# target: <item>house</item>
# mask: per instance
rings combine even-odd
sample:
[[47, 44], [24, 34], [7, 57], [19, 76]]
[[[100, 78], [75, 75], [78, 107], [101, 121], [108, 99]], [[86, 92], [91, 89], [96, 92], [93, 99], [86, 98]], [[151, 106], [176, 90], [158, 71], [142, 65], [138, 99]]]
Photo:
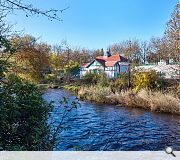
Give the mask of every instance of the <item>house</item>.
[[82, 77], [86, 74], [89, 73], [99, 74], [100, 73], [104, 73], [106, 74], [108, 78], [117, 78], [118, 75], [122, 73], [128, 72], [129, 68], [130, 64], [129, 66], [128, 59], [118, 54], [112, 55], [111, 56], [110, 51], [107, 51], [103, 56], [99, 56], [97, 57], [92, 61], [88, 63], [82, 65], [80, 69], [80, 77]]

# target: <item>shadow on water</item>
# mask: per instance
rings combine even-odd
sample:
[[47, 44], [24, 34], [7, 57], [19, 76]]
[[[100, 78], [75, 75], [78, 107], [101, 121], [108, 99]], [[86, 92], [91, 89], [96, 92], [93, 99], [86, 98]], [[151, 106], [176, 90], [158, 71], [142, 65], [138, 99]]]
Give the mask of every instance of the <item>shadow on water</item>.
[[[54, 150], [89, 150], [93, 151], [98, 150], [114, 150], [112, 151], [121, 150], [125, 151], [131, 150], [135, 151], [152, 150], [154, 151], [159, 150], [163, 150], [167, 146], [172, 146], [176, 150], [180, 150], [180, 117], [176, 115], [167, 114], [163, 113], [154, 113], [143, 109], [131, 108], [109, 105], [102, 105], [88, 102], [84, 102], [80, 101], [81, 106], [74, 110], [71, 115], [66, 121], [67, 130], [61, 133], [58, 145]], [[56, 90], [51, 89], [45, 93], [44, 98], [48, 101], [55, 100], [55, 105], [62, 96], [68, 97], [72, 99], [76, 97], [68, 92], [61, 90], [56, 89]], [[60, 115], [57, 119], [61, 119]]]

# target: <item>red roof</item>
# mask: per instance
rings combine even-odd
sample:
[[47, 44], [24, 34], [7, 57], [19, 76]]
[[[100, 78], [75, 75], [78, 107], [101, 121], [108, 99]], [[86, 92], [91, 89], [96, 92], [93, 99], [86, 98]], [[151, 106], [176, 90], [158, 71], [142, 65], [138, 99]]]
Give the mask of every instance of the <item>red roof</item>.
[[114, 55], [113, 55], [109, 57], [101, 56], [96, 57], [96, 59], [99, 59], [107, 61], [113, 61], [126, 62], [129, 60], [127, 59], [126, 58], [121, 56], [118, 54]]
[[[95, 58], [96, 60], [97, 61], [101, 64], [106, 67], [110, 67], [114, 66], [117, 62], [128, 62], [128, 58], [127, 60], [126, 58], [121, 56], [118, 54], [114, 55], [113, 55], [109, 57], [102, 56], [98, 56]], [[86, 67], [91, 63], [93, 62], [91, 62], [89, 63], [83, 64], [82, 67]]]
[[98, 59], [102, 59], [104, 60], [108, 59], [104, 56], [98, 56], [97, 55], [96, 60]]
[[85, 68], [91, 63], [86, 63], [81, 66], [81, 67]]
[[105, 66], [108, 67], [112, 67], [118, 62], [114, 61], [107, 61], [106, 63], [105, 61]]
[[113, 55], [107, 58], [107, 61], [114, 61], [125, 62], [129, 61], [127, 59], [123, 57], [118, 54], [114, 55]]

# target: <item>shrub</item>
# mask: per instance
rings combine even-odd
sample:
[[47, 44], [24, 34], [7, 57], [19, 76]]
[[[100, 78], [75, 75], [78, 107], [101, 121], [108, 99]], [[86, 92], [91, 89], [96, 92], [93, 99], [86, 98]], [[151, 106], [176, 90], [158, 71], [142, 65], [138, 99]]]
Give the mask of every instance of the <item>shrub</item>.
[[112, 81], [110, 85], [113, 92], [121, 91], [122, 90], [126, 90], [128, 87], [128, 76], [125, 72], [124, 74], [122, 74], [114, 81]]
[[82, 83], [88, 85], [93, 85], [98, 84], [102, 86], [108, 86], [109, 84], [108, 80], [105, 74], [101, 73], [102, 74], [87, 73], [82, 79]]
[[158, 77], [158, 76], [155, 71], [150, 71], [148, 72], [138, 72], [133, 75], [133, 84], [135, 91], [138, 91], [142, 89], [152, 89], [156, 87], [157, 87]]
[[50, 127], [47, 123], [47, 119], [50, 111], [51, 111], [52, 107], [51, 105], [46, 103], [42, 98], [42, 94], [35, 85], [27, 82], [24, 82], [20, 79], [13, 75], [10, 75], [7, 79], [6, 83], [1, 83], [0, 88], [0, 127], [1, 125], [0, 134], [0, 147], [4, 150], [51, 150], [50, 133]]
[[88, 84], [86, 85], [91, 84], [96, 84], [97, 83], [96, 74], [90, 73], [86, 73], [88, 74], [84, 74], [86, 75], [82, 77], [82, 83], [84, 84]]
[[106, 75], [107, 74], [102, 73], [101, 74], [97, 74], [96, 76], [97, 80], [97, 84], [100, 86], [105, 87], [109, 86], [109, 84], [110, 84], [108, 79]]
[[106, 96], [109, 96], [107, 95], [111, 94], [111, 90], [110, 87], [103, 87], [99, 85], [98, 85], [94, 87], [92, 96], [92, 100], [97, 102], [104, 103], [108, 102]]
[[46, 83], [54, 83], [56, 79], [56, 75], [54, 74], [49, 74], [45, 75], [45, 79], [44, 77]]

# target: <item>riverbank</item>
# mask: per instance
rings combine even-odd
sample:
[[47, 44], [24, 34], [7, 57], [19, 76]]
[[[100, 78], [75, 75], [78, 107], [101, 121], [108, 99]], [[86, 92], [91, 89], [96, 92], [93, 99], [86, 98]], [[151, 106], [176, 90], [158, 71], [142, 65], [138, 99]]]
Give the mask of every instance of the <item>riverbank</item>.
[[78, 98], [82, 100], [94, 101], [94, 102], [110, 104], [118, 105], [136, 108], [141, 108], [157, 112], [162, 112], [176, 114], [180, 115], [180, 99], [175, 95], [171, 93], [163, 93], [159, 91], [142, 90], [138, 92], [136, 92], [132, 90], [117, 92], [113, 93], [110, 88], [111, 87], [103, 87], [96, 85], [98, 86], [85, 87], [81, 87], [81, 88], [78, 93]]
[[[169, 93], [163, 93], [159, 91], [152, 91], [143, 89], [138, 92], [136, 92], [132, 90], [126, 90], [119, 92], [112, 92], [112, 91], [111, 87], [103, 87], [99, 85], [85, 86], [79, 86], [71, 84], [69, 85], [65, 84], [60, 86], [44, 85], [38, 85], [41, 89], [45, 90], [49, 88], [59, 88], [67, 90], [75, 93], [79, 99], [84, 100], [100, 103], [117, 105], [129, 107], [134, 108], [141, 108], [149, 110], [155, 112], [162, 112], [176, 114], [180, 115], [180, 99], [177, 94]], [[179, 88], [176, 89], [179, 90]]]

